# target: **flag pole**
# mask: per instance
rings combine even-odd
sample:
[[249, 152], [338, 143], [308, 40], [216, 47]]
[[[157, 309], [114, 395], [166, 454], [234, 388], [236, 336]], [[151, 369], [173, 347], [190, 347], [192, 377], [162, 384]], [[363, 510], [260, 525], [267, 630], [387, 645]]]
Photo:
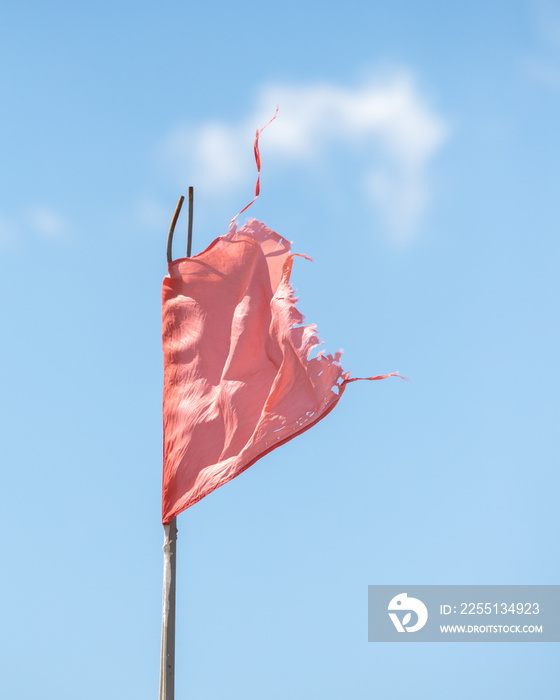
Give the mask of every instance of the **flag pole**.
[[174, 700], [175, 640], [176, 559], [176, 545], [177, 535], [176, 518], [173, 518], [168, 524], [164, 524], [164, 543], [163, 547], [164, 555], [163, 580], [162, 627], [160, 675], [159, 700]]
[[[163, 578], [162, 624], [159, 696], [159, 700], [174, 700], [175, 661], [176, 573], [176, 557], [177, 529], [176, 516], [168, 524], [164, 524], [164, 542], [163, 549], [164, 555]], [[176, 207], [168, 234], [167, 245], [167, 263], [172, 262], [172, 244], [174, 231], [184, 199], [181, 195]], [[188, 194], [188, 221], [187, 244], [187, 257], [191, 256], [193, 213], [193, 187], [189, 187]]]

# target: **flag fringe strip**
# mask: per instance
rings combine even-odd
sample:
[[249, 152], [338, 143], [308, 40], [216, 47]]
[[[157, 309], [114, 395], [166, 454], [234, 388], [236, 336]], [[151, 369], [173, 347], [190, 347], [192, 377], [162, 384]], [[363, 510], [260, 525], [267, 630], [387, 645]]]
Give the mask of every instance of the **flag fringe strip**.
[[390, 377], [397, 377], [405, 381], [410, 382], [410, 378], [403, 375], [400, 375], [398, 371], [383, 375], [379, 375], [371, 377], [364, 377], [348, 378], [344, 380], [345, 384], [357, 381], [370, 381], [381, 380], [386, 379]]
[[274, 115], [264, 127], [257, 129], [254, 144], [254, 153], [257, 170], [257, 176], [254, 199], [241, 210], [229, 223], [229, 228], [231, 228], [237, 218], [251, 206], [259, 196], [260, 192], [260, 182], [261, 162], [259, 146], [259, 138], [261, 133], [277, 118], [279, 109], [278, 106]]
[[187, 236], [186, 257], [191, 257], [192, 239], [193, 217], [194, 195], [194, 188], [191, 186], [189, 186], [188, 191], [188, 213]]

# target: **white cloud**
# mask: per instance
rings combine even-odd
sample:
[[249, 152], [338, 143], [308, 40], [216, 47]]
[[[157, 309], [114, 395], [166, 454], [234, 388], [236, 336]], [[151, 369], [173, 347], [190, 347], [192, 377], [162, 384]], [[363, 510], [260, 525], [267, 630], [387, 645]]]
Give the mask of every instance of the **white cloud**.
[[165, 139], [162, 150], [167, 160], [181, 176], [184, 183], [184, 172], [204, 191], [231, 189], [246, 183], [252, 164], [247, 157], [247, 134], [253, 132], [258, 124], [265, 124], [279, 104], [279, 118], [265, 133], [267, 159], [273, 158], [286, 164], [328, 162], [337, 144], [341, 144], [359, 158], [356, 187], [385, 217], [394, 235], [402, 241], [412, 236], [429, 201], [428, 169], [431, 161], [446, 139], [449, 129], [444, 119], [429, 106], [413, 77], [403, 71], [366, 83], [356, 88], [346, 88], [328, 83], [305, 85], [270, 85], [261, 90], [255, 109], [237, 124], [211, 123], [177, 129]]
[[194, 128], [188, 127], [182, 127], [173, 132], [165, 141], [163, 151], [168, 160], [175, 163], [177, 171], [181, 174], [185, 169], [194, 169], [198, 188], [210, 190], [222, 187], [231, 187], [239, 179], [239, 163], [242, 159], [242, 146], [246, 146], [239, 127], [215, 123], [208, 123]]
[[70, 227], [64, 217], [53, 209], [42, 206], [35, 206], [23, 211], [18, 212], [8, 217], [0, 212], [0, 245], [8, 245], [33, 234], [48, 239], [59, 239], [68, 233]]
[[555, 3], [550, 0], [534, 0], [531, 4], [532, 14], [536, 25], [537, 31], [544, 41], [550, 45], [557, 47], [560, 46], [560, 7]]
[[376, 146], [387, 151], [407, 165], [417, 164], [426, 160], [439, 147], [446, 133], [445, 123], [425, 105], [412, 78], [405, 74], [399, 74], [380, 82], [373, 82], [355, 90], [326, 85], [284, 88], [268, 87], [261, 98], [262, 110], [278, 101], [282, 111], [281, 123], [267, 134], [267, 147], [296, 158], [314, 157], [324, 150], [329, 141], [341, 141], [362, 147], [372, 145], [371, 140], [376, 141]]
[[29, 211], [26, 218], [29, 225], [35, 233], [47, 238], [58, 238], [62, 236], [67, 232], [68, 228], [67, 224], [63, 217], [55, 211], [51, 209], [43, 207], [35, 207]]
[[556, 90], [560, 89], [560, 8], [547, 0], [534, 0], [531, 4], [531, 15], [535, 32], [536, 44], [531, 54], [523, 58], [520, 63], [523, 74], [530, 79], [548, 89]]
[[522, 63], [522, 68], [525, 74], [531, 79], [547, 88], [554, 89], [560, 88], [560, 65], [556, 64], [552, 61], [548, 60], [531, 58], [526, 60]]

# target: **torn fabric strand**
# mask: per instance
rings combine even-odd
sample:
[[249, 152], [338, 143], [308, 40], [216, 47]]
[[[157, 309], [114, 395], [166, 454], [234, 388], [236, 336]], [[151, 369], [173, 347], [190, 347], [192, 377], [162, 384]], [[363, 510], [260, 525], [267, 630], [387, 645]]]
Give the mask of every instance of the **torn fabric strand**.
[[[162, 518], [164, 523], [246, 469], [268, 452], [310, 428], [334, 408], [351, 380], [339, 363], [341, 353], [308, 357], [319, 341], [314, 325], [304, 326], [289, 280], [293, 259], [289, 242], [256, 220], [251, 220], [238, 230], [233, 225], [227, 235], [217, 239], [200, 255], [171, 262], [163, 282], [162, 303], [164, 370], [163, 416], [164, 422], [164, 456]], [[381, 375], [367, 379], [377, 380], [392, 375]]]
[[229, 227], [231, 228], [236, 219], [251, 206], [259, 196], [260, 192], [260, 182], [261, 162], [259, 146], [259, 138], [261, 133], [277, 118], [279, 109], [277, 108], [275, 114], [264, 127], [257, 129], [254, 144], [254, 153], [257, 170], [257, 178], [255, 188], [255, 194], [254, 199], [241, 210], [230, 222]]

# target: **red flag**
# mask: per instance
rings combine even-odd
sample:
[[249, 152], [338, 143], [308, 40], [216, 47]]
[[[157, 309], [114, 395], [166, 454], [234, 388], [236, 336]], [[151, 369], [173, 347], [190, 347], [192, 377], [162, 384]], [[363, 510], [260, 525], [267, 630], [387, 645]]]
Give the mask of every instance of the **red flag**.
[[[303, 326], [289, 281], [293, 259], [289, 242], [255, 219], [237, 230], [233, 226], [226, 236], [218, 238], [200, 255], [171, 262], [168, 267], [169, 275], [163, 280], [162, 303], [164, 369], [163, 417], [164, 421], [164, 455], [162, 517], [164, 523], [246, 469], [268, 452], [310, 428], [334, 408], [350, 379], [339, 364], [340, 352], [333, 356], [320, 353], [310, 360], [309, 353], [320, 343], [313, 325]], [[385, 375], [367, 379], [383, 379]]]

